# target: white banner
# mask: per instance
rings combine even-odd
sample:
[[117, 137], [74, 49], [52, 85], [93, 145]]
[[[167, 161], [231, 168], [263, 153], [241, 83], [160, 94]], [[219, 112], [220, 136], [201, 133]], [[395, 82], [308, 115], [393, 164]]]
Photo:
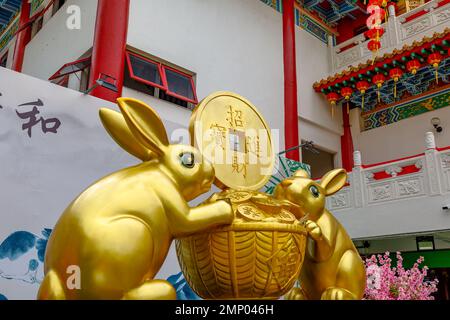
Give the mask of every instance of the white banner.
[[[111, 139], [101, 124], [98, 113], [100, 107], [109, 107], [118, 110], [114, 104], [28, 76], [0, 68], [0, 299], [35, 299], [43, 273], [43, 258], [48, 237], [59, 216], [73, 199], [95, 181], [115, 171], [139, 162], [123, 150]], [[157, 278], [165, 279], [172, 275], [172, 283], [178, 280], [180, 270], [173, 247]], [[168, 137], [175, 130], [181, 128], [177, 124], [165, 121]], [[177, 285], [177, 289], [184, 285], [183, 278]]]

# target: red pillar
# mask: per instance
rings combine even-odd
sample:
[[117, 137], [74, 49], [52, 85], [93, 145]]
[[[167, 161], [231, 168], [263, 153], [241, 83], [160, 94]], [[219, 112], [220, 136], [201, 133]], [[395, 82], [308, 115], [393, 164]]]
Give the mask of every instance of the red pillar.
[[99, 98], [114, 102], [121, 96], [123, 84], [125, 54], [128, 28], [130, 0], [99, 0], [98, 4], [95, 31], [89, 84], [89, 88], [92, 88], [101, 75], [106, 75], [116, 79], [116, 85], [118, 89], [118, 93], [106, 88], [99, 86], [92, 90], [90, 94]]
[[344, 133], [341, 137], [341, 144], [342, 164], [343, 168], [348, 172], [352, 171], [354, 164], [353, 157], [354, 149], [352, 137], [349, 117], [349, 113], [347, 113], [347, 108], [343, 106], [342, 110], [343, 114], [343, 123]]
[[26, 1], [22, 1], [22, 3], [19, 21], [19, 32], [17, 33], [15, 46], [12, 66], [12, 70], [19, 72], [22, 72], [25, 51], [26, 45], [30, 42], [31, 38], [31, 29], [30, 18], [31, 4]]
[[[284, 78], [285, 127], [285, 148], [288, 149], [299, 145], [298, 116], [297, 88], [296, 63], [295, 30], [295, 18], [294, 14], [295, 10], [294, 5], [294, 0], [283, 0], [283, 44]], [[300, 157], [299, 150], [297, 149], [286, 154], [287, 157], [293, 160], [299, 161]]]

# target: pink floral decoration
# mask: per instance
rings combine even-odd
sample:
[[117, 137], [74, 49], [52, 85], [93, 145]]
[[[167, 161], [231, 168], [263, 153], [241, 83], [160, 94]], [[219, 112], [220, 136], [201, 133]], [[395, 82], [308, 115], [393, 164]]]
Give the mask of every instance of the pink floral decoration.
[[420, 269], [419, 267], [425, 259], [421, 256], [416, 262], [411, 269], [406, 270], [403, 266], [403, 259], [400, 252], [397, 252], [397, 263], [395, 267], [391, 265], [392, 261], [389, 256], [389, 251], [382, 255], [373, 255], [365, 261], [367, 276], [367, 282], [364, 299], [369, 300], [434, 300], [433, 293], [437, 291], [438, 280], [428, 281], [425, 280], [428, 272], [428, 267], [424, 266]]

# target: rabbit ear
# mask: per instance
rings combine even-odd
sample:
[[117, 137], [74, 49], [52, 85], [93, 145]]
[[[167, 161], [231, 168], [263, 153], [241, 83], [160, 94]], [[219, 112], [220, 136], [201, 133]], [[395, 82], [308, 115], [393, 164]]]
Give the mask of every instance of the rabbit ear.
[[320, 183], [320, 185], [324, 188], [326, 192], [326, 196], [329, 196], [334, 194], [340, 190], [346, 184], [347, 178], [347, 174], [345, 170], [343, 169], [336, 169], [327, 173], [322, 179]]
[[134, 156], [144, 161], [151, 160], [152, 156], [151, 151], [142, 146], [133, 135], [128, 127], [124, 117], [123, 117], [121, 113], [105, 108], [101, 108], [99, 112], [100, 118], [103, 125], [111, 137], [125, 150]]
[[130, 98], [118, 98], [118, 104], [124, 117], [126, 122], [132, 133], [141, 144], [145, 147], [156, 153], [159, 157], [164, 154], [164, 150], [169, 144], [165, 128], [160, 118], [152, 108], [144, 103], [138, 100]]

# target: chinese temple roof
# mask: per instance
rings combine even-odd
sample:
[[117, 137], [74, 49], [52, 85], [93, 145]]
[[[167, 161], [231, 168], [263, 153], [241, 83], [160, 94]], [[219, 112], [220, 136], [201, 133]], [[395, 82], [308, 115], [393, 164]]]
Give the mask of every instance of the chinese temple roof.
[[330, 25], [334, 25], [340, 20], [346, 17], [353, 19], [355, 19], [355, 13], [359, 11], [366, 13], [366, 11], [359, 1], [355, 0], [301, 0], [297, 2], [299, 2], [303, 7], [309, 11], [314, 12], [325, 22]]
[[410, 45], [403, 46], [403, 48], [394, 50], [390, 53], [387, 53], [380, 57], [377, 57], [374, 62], [371, 58], [365, 63], [360, 64], [357, 66], [352, 66], [345, 70], [313, 84], [313, 88], [317, 91], [321, 91], [325, 89], [332, 90], [331, 86], [335, 86], [350, 80], [351, 82], [356, 81], [356, 78], [352, 80], [352, 78], [357, 77], [362, 78], [359, 75], [375, 73], [380, 69], [382, 73], [396, 65], [404, 66], [402, 64], [407, 61], [409, 56], [417, 56], [424, 62], [426, 57], [433, 52], [437, 48], [443, 55], [447, 55], [448, 53], [444, 48], [450, 45], [450, 28], [446, 28], [442, 33], [436, 33], [431, 37], [425, 37], [420, 41], [415, 41]]
[[0, 0], [0, 31], [4, 29], [16, 15], [20, 8], [22, 0]]
[[[353, 90], [349, 100], [353, 106], [360, 107], [366, 112], [402, 102], [414, 96], [422, 95], [446, 86], [450, 83], [450, 29], [446, 28], [442, 33], [436, 33], [431, 37], [424, 37], [421, 41], [417, 41], [379, 57], [374, 61], [370, 60], [357, 66], [350, 67], [346, 70], [315, 83], [313, 87], [316, 91], [327, 95], [333, 92], [339, 94], [339, 99], [343, 99], [340, 90], [345, 87]], [[407, 63], [413, 60], [417, 60], [419, 65], [416, 73], [408, 72]], [[374, 77], [381, 74], [386, 78], [379, 89], [372, 81]], [[363, 94], [356, 89], [359, 81], [366, 81], [370, 85]], [[428, 57], [433, 54], [440, 54], [439, 63], [434, 66], [429, 63]], [[395, 68], [401, 70], [401, 74], [398, 80], [394, 81], [390, 76], [390, 71]]]
[[[351, 19], [356, 19], [355, 14], [359, 11], [366, 13], [364, 6], [360, 0], [296, 0], [300, 7], [319, 19], [325, 24], [332, 27], [335, 27], [338, 21], [347, 17]], [[282, 12], [282, 0], [260, 0], [263, 2], [277, 10]]]

